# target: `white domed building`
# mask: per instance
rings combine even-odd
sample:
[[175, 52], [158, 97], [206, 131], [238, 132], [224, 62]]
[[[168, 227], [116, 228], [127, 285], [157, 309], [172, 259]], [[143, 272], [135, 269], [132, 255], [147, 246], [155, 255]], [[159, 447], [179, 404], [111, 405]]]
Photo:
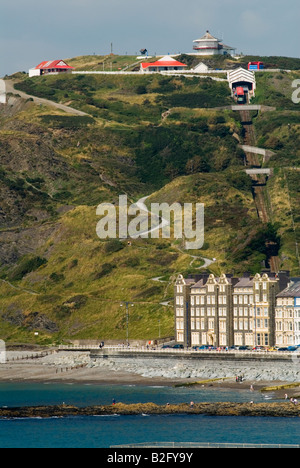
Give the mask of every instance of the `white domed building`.
[[211, 35], [209, 31], [206, 31], [205, 35], [199, 39], [193, 41], [194, 44], [193, 49], [195, 55], [207, 56], [212, 55], [235, 55], [236, 48], [223, 44], [221, 39], [219, 39]]

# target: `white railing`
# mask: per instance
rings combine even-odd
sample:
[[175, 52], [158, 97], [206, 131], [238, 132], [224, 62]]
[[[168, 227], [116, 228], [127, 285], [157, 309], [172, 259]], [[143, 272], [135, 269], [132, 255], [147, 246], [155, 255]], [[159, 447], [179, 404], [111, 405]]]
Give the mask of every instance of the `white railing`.
[[[256, 350], [216, 350], [218, 349], [210, 350], [194, 350], [190, 348], [185, 349], [150, 347], [144, 346], [146, 347], [116, 346], [110, 346], [108, 345], [101, 349], [107, 351], [115, 351], [123, 353], [137, 353], [162, 354], [160, 353], [169, 354], [196, 355], [210, 355], [214, 354], [221, 355], [246, 355], [248, 354], [252, 356], [260, 355], [271, 355], [275, 357], [278, 356], [295, 356], [295, 352], [274, 351], [260, 350], [254, 351]], [[87, 351], [88, 350], [100, 350], [100, 347], [96, 345], [59, 345], [58, 349], [61, 350]]]

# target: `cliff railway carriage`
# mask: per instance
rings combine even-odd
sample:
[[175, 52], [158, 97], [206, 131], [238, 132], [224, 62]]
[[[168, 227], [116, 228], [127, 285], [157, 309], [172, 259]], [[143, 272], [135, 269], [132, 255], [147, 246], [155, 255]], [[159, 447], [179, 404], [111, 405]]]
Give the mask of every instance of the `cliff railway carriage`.
[[238, 86], [240, 87], [237, 87], [234, 94], [238, 104], [245, 104], [246, 102], [246, 92], [248, 92], [248, 88], [246, 91], [243, 86]]

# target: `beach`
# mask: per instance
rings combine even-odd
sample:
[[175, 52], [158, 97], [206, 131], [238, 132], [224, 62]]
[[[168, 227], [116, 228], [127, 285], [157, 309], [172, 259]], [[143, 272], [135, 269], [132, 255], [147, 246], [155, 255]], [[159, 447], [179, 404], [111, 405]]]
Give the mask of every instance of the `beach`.
[[132, 372], [110, 369], [99, 367], [90, 367], [90, 358], [88, 352], [65, 352], [59, 353], [54, 351], [44, 357], [35, 358], [41, 351], [7, 351], [7, 362], [4, 364], [0, 364], [0, 382], [34, 382], [38, 383], [51, 382], [72, 383], [116, 385], [174, 385], [180, 383], [183, 379], [169, 379], [148, 377], [144, 377]]
[[[147, 362], [147, 368], [145, 372], [145, 363], [135, 359], [131, 360], [125, 359], [116, 361], [112, 359], [107, 360], [91, 361], [89, 352], [48, 350], [46, 356], [44, 350], [26, 350], [22, 351], [7, 351], [7, 363], [0, 364], [0, 382], [57, 383], [67, 383], [109, 385], [173, 386], [188, 385], [217, 388], [225, 388], [235, 390], [243, 390], [253, 388], [256, 392], [266, 387], [278, 387], [295, 385], [289, 389], [280, 388], [276, 391], [278, 398], [293, 397], [300, 397], [300, 388], [297, 384], [297, 380], [281, 378], [286, 375], [286, 368], [282, 374], [279, 367], [276, 374], [274, 368], [272, 375], [278, 378], [265, 379], [261, 364], [256, 365], [256, 375], [252, 367], [242, 369], [239, 365], [230, 368], [213, 362], [210, 364], [198, 369], [194, 367], [192, 372], [189, 372], [188, 366], [178, 361], [155, 362], [155, 359]], [[235, 377], [243, 373], [243, 380], [238, 382]], [[164, 366], [168, 366], [167, 371]], [[266, 372], [266, 376], [271, 374]]]

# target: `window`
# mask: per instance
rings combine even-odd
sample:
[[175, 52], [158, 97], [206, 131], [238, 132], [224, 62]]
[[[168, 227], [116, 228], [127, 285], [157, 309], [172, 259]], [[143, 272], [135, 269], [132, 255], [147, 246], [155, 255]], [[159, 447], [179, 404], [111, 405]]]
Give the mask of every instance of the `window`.
[[179, 331], [177, 333], [177, 342], [179, 342], [183, 343], [184, 341], [184, 336], [183, 332]]
[[267, 320], [269, 319], [265, 319], [264, 322], [264, 327], [267, 328], [268, 328], [269, 321]]
[[192, 333], [192, 345], [198, 345], [200, 344], [200, 340], [199, 333]]
[[269, 345], [269, 336], [270, 335], [266, 334], [264, 336], [264, 345], [267, 346]]
[[184, 321], [181, 319], [177, 319], [176, 322], [176, 329], [179, 330], [184, 330]]

